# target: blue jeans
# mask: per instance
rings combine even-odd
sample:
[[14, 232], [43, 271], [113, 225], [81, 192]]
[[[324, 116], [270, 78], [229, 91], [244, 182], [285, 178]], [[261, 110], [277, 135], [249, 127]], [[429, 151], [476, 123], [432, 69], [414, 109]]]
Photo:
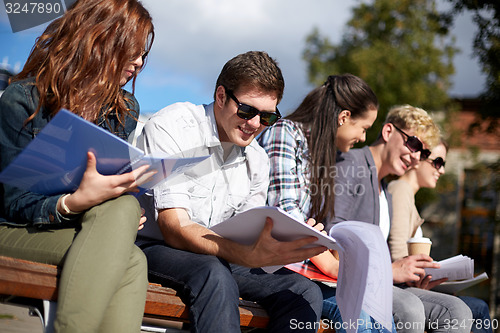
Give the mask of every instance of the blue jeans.
[[489, 312], [489, 308], [486, 302], [481, 299], [473, 297], [467, 296], [459, 296], [460, 299], [471, 309], [474, 321], [472, 328], [473, 333], [492, 333], [492, 326], [491, 318]]
[[178, 291], [179, 295], [189, 307], [189, 312], [192, 332], [240, 332], [239, 312], [238, 307], [240, 297], [246, 300], [257, 302], [267, 311], [270, 321], [267, 329], [271, 332], [290, 332], [294, 328], [303, 327], [310, 328], [297, 330], [303, 332], [315, 332], [319, 325], [322, 303], [322, 297], [321, 292], [317, 285], [306, 278], [289, 270], [283, 268], [272, 274], [268, 274], [259, 268], [252, 269], [228, 263], [224, 260], [214, 256], [193, 253], [172, 248], [163, 244], [154, 243], [142, 247], [148, 261], [149, 280], [170, 287]]
[[[336, 299], [336, 288], [332, 288], [321, 283], [318, 283], [323, 294], [323, 303], [322, 318], [328, 319], [330, 328], [334, 328], [337, 333], [346, 333], [346, 329], [342, 325], [343, 321], [340, 312]], [[369, 333], [374, 332], [387, 333], [389, 331], [371, 317], [364, 311], [362, 310], [358, 319], [357, 332], [360, 333]], [[392, 333], [397, 333], [394, 321], [392, 323]]]

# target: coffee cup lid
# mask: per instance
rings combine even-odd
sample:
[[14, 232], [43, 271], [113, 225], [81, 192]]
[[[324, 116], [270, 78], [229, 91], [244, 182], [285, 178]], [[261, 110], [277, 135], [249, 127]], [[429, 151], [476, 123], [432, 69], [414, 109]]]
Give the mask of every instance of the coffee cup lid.
[[425, 243], [432, 244], [432, 242], [429, 238], [423, 237], [415, 237], [408, 239], [407, 243]]

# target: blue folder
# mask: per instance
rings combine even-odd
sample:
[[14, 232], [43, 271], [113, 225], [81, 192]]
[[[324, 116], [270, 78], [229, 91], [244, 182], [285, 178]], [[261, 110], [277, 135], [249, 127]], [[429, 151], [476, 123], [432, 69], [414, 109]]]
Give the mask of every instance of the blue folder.
[[42, 130], [35, 138], [0, 174], [0, 182], [30, 191], [46, 195], [53, 195], [74, 192], [78, 187], [86, 168], [88, 151], [92, 151], [97, 159], [97, 171], [104, 175], [122, 174], [146, 164], [158, 171], [150, 181], [141, 185], [139, 195], [166, 179], [180, 173], [204, 160], [209, 156], [186, 158], [169, 157], [161, 153], [154, 153], [146, 156], [144, 152], [100, 127], [89, 122], [69, 111], [62, 109], [56, 115]]

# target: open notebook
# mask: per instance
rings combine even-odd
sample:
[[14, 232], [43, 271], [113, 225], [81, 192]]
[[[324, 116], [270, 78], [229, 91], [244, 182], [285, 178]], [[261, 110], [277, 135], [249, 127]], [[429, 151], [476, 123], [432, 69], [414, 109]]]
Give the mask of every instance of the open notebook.
[[97, 171], [104, 175], [122, 174], [146, 164], [158, 171], [150, 181], [141, 185], [138, 195], [166, 179], [182, 172], [207, 158], [208, 156], [189, 158], [173, 158], [161, 153], [145, 155], [144, 152], [100, 127], [87, 121], [67, 110], [62, 109], [56, 115], [29, 144], [0, 174], [0, 182], [34, 192], [46, 195], [52, 195], [74, 192], [78, 187], [86, 167], [88, 151], [92, 151], [97, 159]]

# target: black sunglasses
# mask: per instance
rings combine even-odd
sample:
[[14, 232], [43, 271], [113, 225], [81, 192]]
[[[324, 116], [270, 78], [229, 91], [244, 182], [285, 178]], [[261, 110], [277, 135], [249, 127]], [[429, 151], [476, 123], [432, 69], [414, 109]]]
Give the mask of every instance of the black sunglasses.
[[430, 159], [426, 161], [429, 161], [432, 165], [432, 166], [438, 170], [442, 167], [446, 166], [445, 165], [445, 162], [443, 158], [442, 157], [438, 157], [434, 159]]
[[430, 155], [431, 155], [431, 151], [427, 149], [422, 149], [421, 151], [420, 160], [422, 161], [427, 160]]
[[275, 112], [260, 111], [254, 107], [246, 104], [240, 103], [234, 95], [231, 90], [225, 89], [228, 96], [235, 101], [238, 107], [237, 112], [238, 117], [247, 120], [251, 119], [257, 115], [261, 116], [260, 117], [260, 122], [262, 125], [269, 126], [273, 125], [277, 121], [282, 117], [277, 108]]
[[426, 159], [430, 156], [430, 150], [426, 149], [423, 148], [423, 144], [418, 137], [409, 135], [399, 128], [396, 125], [392, 124], [397, 130], [403, 134], [406, 138], [404, 145], [413, 153], [420, 151], [421, 153], [421, 160]]

